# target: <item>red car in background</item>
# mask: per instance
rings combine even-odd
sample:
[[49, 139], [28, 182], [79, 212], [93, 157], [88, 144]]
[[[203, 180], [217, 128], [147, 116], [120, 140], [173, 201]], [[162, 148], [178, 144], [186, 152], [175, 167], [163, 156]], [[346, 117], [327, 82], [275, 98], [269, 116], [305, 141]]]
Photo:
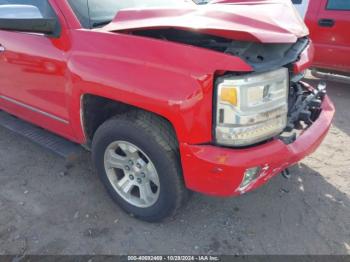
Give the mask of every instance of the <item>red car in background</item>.
[[303, 17], [305, 17], [305, 22], [310, 31], [310, 36], [315, 46], [316, 53], [315, 51], [314, 67], [319, 71], [329, 71], [344, 74], [350, 74], [350, 35], [349, 31], [350, 25], [350, 0], [291, 0]]

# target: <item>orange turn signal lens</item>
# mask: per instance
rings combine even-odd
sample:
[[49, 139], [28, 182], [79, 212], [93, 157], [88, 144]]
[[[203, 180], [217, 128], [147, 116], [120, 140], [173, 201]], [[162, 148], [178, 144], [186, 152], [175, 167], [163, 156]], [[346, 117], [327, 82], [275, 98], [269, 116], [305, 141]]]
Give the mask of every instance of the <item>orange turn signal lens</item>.
[[221, 92], [220, 97], [221, 101], [227, 102], [235, 106], [237, 106], [238, 102], [238, 97], [237, 90], [236, 88], [228, 87], [223, 87], [221, 90]]

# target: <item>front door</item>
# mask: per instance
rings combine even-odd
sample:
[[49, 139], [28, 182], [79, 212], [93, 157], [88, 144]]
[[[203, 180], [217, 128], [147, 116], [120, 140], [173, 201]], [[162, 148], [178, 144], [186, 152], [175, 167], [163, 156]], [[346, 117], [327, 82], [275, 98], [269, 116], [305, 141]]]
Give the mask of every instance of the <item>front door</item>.
[[[69, 119], [67, 107], [66, 62], [66, 53], [62, 47], [60, 35], [50, 36], [44, 34], [19, 32], [0, 30], [0, 106], [11, 113], [51, 130], [65, 135], [69, 127]], [[40, 11], [39, 14], [44, 18], [58, 18], [48, 0], [0, 0], [0, 6], [7, 7], [18, 5], [34, 6]], [[7, 13], [7, 17], [18, 18], [15, 12], [12, 14]]]

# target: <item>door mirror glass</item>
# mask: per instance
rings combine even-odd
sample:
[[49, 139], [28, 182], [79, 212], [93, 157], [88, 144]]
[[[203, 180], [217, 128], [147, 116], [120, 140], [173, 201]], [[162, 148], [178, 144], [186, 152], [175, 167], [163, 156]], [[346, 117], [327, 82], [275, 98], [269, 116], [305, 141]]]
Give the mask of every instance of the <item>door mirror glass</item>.
[[38, 33], [45, 34], [53, 36], [57, 36], [59, 33], [59, 25], [56, 18], [48, 18], [44, 17], [38, 7], [31, 5], [21, 5], [11, 4], [9, 5], [0, 5], [0, 30], [15, 31], [19, 32]]
[[30, 5], [0, 5], [0, 19], [37, 19], [44, 18], [40, 11], [38, 7]]

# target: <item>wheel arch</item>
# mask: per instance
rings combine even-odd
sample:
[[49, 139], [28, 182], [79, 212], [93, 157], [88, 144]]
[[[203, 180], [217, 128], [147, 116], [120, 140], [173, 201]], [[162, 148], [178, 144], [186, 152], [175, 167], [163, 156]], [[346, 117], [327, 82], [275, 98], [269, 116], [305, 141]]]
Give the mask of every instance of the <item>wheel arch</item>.
[[173, 134], [177, 143], [179, 142], [178, 133], [177, 135], [176, 129], [172, 122], [167, 118], [161, 115], [156, 113], [149, 110], [138, 107], [112, 99], [97, 95], [88, 93], [86, 93], [81, 95], [80, 104], [80, 115], [81, 127], [83, 131], [86, 141], [85, 145], [89, 148], [91, 147], [92, 140], [99, 126], [101, 126], [104, 122], [113, 117], [120, 115], [126, 114], [132, 111], [141, 111], [154, 116], [164, 123], [165, 125]]

